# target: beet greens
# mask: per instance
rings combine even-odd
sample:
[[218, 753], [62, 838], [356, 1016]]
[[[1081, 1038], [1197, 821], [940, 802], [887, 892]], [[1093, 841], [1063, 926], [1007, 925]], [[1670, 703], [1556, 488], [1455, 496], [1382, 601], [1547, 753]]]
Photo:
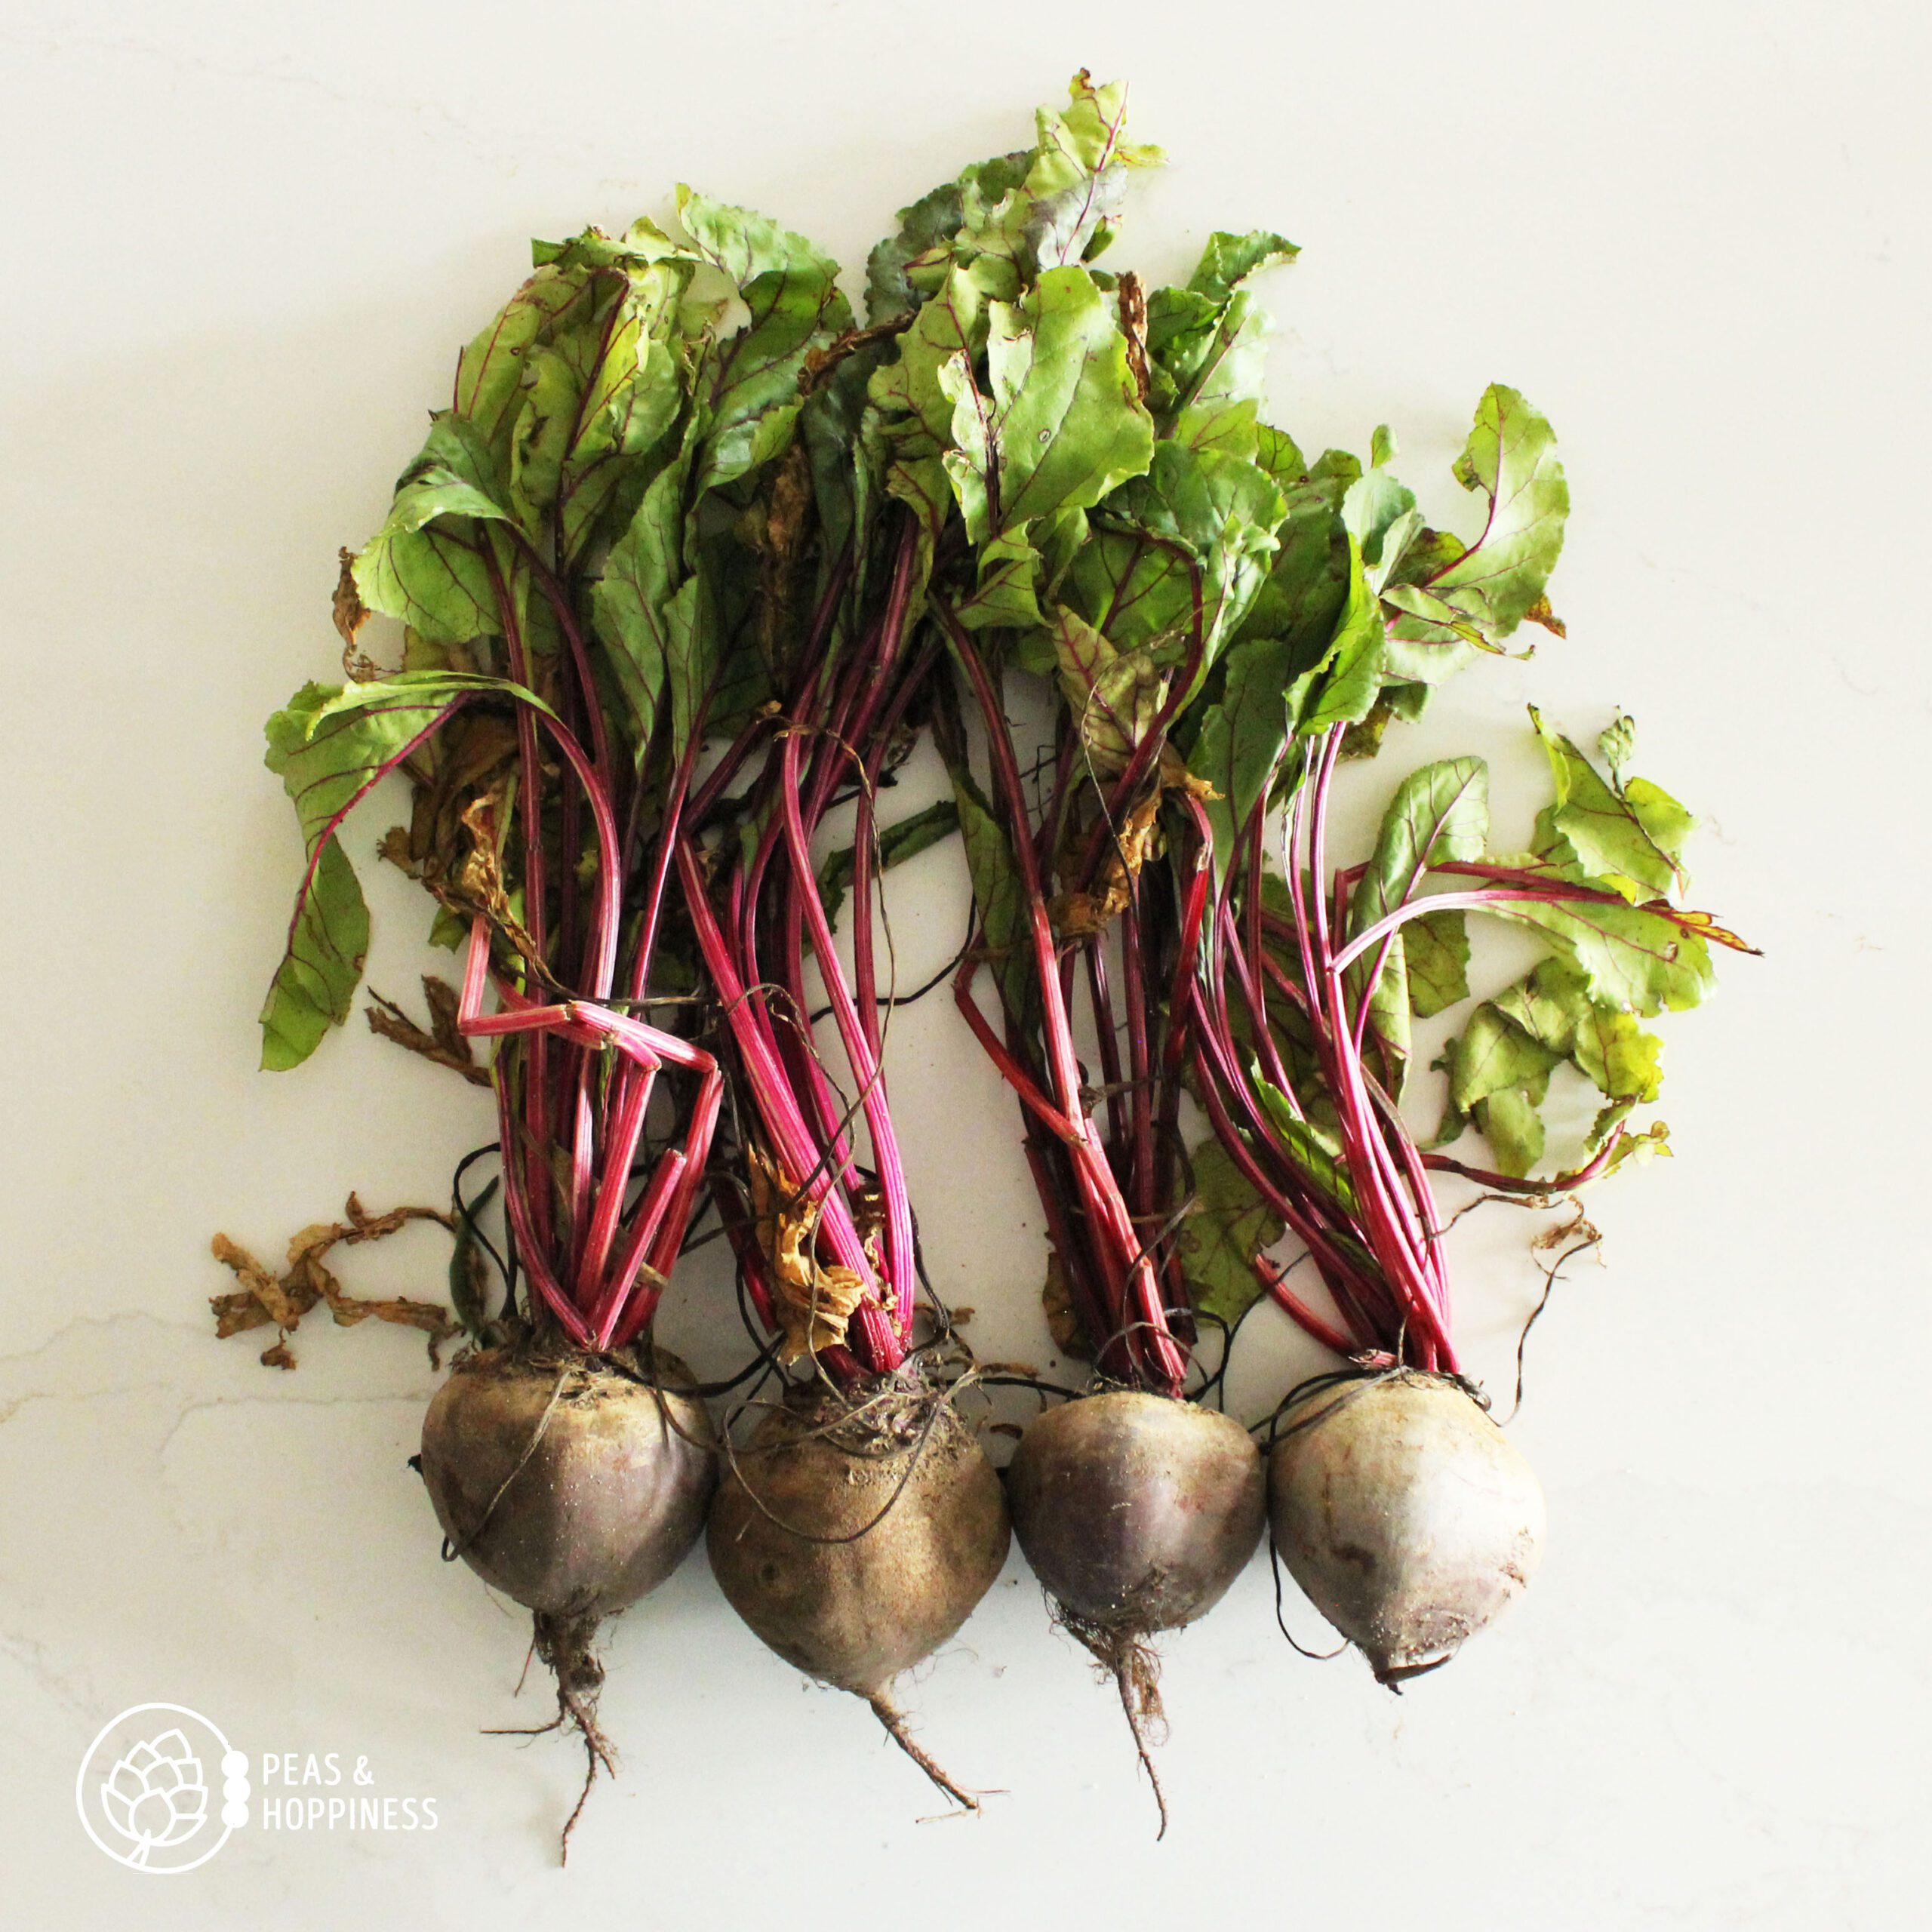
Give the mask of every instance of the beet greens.
[[[755, 660], [736, 648], [757, 576], [737, 526], [766, 467], [791, 444], [804, 359], [846, 317], [830, 264], [768, 221], [683, 192], [681, 239], [641, 220], [615, 241], [592, 229], [568, 244], [535, 245], [536, 272], [459, 358], [451, 407], [438, 413], [381, 531], [346, 565], [337, 605], [351, 682], [307, 688], [269, 723], [270, 761], [297, 804], [309, 860], [285, 955], [263, 1013], [265, 1066], [295, 1066], [349, 1012], [369, 939], [367, 909], [337, 832], [346, 814], [390, 770], [405, 769], [417, 788], [413, 823], [383, 847], [438, 898], [435, 938], [470, 943], [457, 1026], [464, 1038], [503, 1039], [495, 1068], [507, 1217], [537, 1323], [595, 1350], [628, 1346], [646, 1327], [695, 1207], [721, 1092], [713, 1058], [688, 1038], [645, 1022], [678, 826], [706, 725], [726, 729], [759, 700]], [[371, 611], [404, 625], [401, 668], [380, 672], [357, 643]], [[646, 1132], [659, 1072], [688, 1075], [669, 1133]]]
[[[1712, 983], [1711, 946], [1750, 949], [1708, 916], [1675, 904], [1690, 815], [1649, 781], [1623, 777], [1635, 731], [1621, 717], [1600, 743], [1608, 776], [1532, 712], [1555, 783], [1527, 854], [1489, 852], [1487, 765], [1468, 757], [1424, 766], [1398, 786], [1367, 862], [1331, 867], [1327, 819], [1338, 765], [1352, 750], [1373, 749], [1388, 718], [1417, 709], [1431, 685], [1533, 620], [1559, 631], [1543, 589], [1559, 549], [1568, 497], [1546, 422], [1512, 390], [1487, 391], [1456, 475], [1487, 500], [1484, 532], [1470, 547], [1422, 525], [1412, 495], [1386, 472], [1393, 443], [1380, 431], [1371, 471], [1330, 453], [1334, 537], [1345, 540], [1349, 577], [1340, 625], [1363, 617], [1381, 689], [1353, 721], [1325, 717], [1290, 683], [1273, 745], [1241, 759], [1247, 655], [1269, 652], [1264, 638], [1231, 653], [1223, 715], [1206, 718], [1196, 747], [1219, 755], [1229, 798], [1217, 811], [1217, 870], [1205, 943], [1188, 991], [1195, 1088], [1216, 1132], [1195, 1155], [1202, 1200], [1191, 1241], [1204, 1307], [1234, 1321], [1263, 1287], [1307, 1332], [1340, 1354], [1454, 1371], [1447, 1269], [1431, 1170], [1523, 1195], [1562, 1193], [1665, 1148], [1662, 1123], [1632, 1132], [1628, 1117], [1658, 1093], [1660, 1044], [1639, 1020], [1697, 1003]], [[1450, 1104], [1434, 1146], [1419, 1148], [1398, 1110], [1409, 1069], [1411, 1023], [1468, 1000], [1469, 911], [1536, 930], [1549, 955], [1519, 983], [1477, 1006], [1444, 1057]], [[1553, 1069], [1567, 1062], [1598, 1088], [1604, 1100], [1574, 1168], [1545, 1181], [1527, 1179], [1545, 1151], [1541, 1108]], [[1263, 1253], [1291, 1229], [1313, 1263], [1339, 1320], [1299, 1297]], [[1489, 1140], [1497, 1167], [1472, 1166], [1439, 1150], [1472, 1124]], [[1278, 813], [1284, 838], [1279, 874], [1265, 866], [1269, 825]]]

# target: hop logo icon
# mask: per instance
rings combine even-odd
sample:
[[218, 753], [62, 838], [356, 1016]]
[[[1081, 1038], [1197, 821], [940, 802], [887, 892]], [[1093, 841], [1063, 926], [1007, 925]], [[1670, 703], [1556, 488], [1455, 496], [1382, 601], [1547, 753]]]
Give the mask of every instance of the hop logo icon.
[[[159, 1875], [187, 1872], [214, 1856], [234, 1829], [249, 1820], [249, 1761], [245, 1754], [232, 1749], [218, 1727], [185, 1706], [150, 1703], [123, 1712], [102, 1730], [82, 1761], [75, 1794], [82, 1823], [97, 1846], [131, 1869]], [[212, 1817], [208, 1764], [218, 1764], [223, 1780], [219, 1821]]]
[[136, 1847], [125, 1863], [144, 1868], [154, 1850], [180, 1845], [202, 1829], [207, 1820], [208, 1795], [201, 1763], [180, 1727], [137, 1745], [115, 1765], [101, 1792], [101, 1804], [111, 1824]]

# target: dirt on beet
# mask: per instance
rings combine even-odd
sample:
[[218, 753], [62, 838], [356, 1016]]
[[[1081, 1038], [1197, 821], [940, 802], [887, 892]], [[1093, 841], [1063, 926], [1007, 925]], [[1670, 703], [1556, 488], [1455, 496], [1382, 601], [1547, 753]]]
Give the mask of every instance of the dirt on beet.
[[1007, 1474], [1016, 1533], [1052, 1604], [1055, 1620], [1087, 1649], [1116, 1690], [1156, 1799], [1163, 1836], [1169, 1814], [1150, 1751], [1164, 1734], [1158, 1657], [1149, 1639], [1197, 1620], [1219, 1601], [1257, 1548], [1264, 1523], [1265, 1484], [1258, 1452], [1245, 1430], [1223, 1414], [1146, 1392], [1117, 1389], [1082, 1398], [1043, 1414], [1027, 1429]]
[[1011, 1531], [999, 1478], [946, 1395], [903, 1377], [854, 1401], [817, 1387], [794, 1390], [783, 1406], [768, 1411], [731, 1458], [710, 1517], [707, 1544], [714, 1572], [727, 1599], [767, 1646], [806, 1674], [862, 1697], [932, 1782], [964, 1809], [977, 1810], [978, 1798], [952, 1780], [912, 1739], [889, 1692], [894, 1680], [952, 1638], [999, 1574]]
[[529, 1734], [562, 1729], [583, 1739], [588, 1760], [584, 1790], [563, 1830], [564, 1850], [596, 1773], [614, 1767], [614, 1755], [596, 1719], [604, 1671], [596, 1650], [599, 1626], [666, 1580], [696, 1542], [717, 1481], [717, 1455], [710, 1421], [681, 1364], [660, 1354], [649, 1379], [614, 1358], [497, 1348], [459, 1361], [426, 1413], [419, 1466], [445, 1537], [445, 1552], [533, 1612], [533, 1652], [555, 1678], [558, 1715]]

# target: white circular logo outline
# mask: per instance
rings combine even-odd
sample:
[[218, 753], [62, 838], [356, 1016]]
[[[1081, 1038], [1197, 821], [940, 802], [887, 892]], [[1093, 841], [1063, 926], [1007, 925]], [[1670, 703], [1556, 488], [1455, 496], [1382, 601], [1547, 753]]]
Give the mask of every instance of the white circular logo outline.
[[147, 1712], [165, 1712], [195, 1720], [219, 1740], [224, 1758], [234, 1749], [220, 1727], [192, 1708], [165, 1702], [149, 1702], [128, 1708], [103, 1726], [84, 1755], [75, 1780], [76, 1807], [85, 1830], [99, 1850], [123, 1868], [149, 1875], [177, 1875], [192, 1871], [211, 1859], [223, 1847], [235, 1828], [224, 1820], [220, 1835], [207, 1850], [186, 1864], [159, 1866], [136, 1862], [137, 1853], [122, 1853], [109, 1846], [97, 1831], [87, 1807], [87, 1776], [98, 1751], [110, 1734], [129, 1718]]

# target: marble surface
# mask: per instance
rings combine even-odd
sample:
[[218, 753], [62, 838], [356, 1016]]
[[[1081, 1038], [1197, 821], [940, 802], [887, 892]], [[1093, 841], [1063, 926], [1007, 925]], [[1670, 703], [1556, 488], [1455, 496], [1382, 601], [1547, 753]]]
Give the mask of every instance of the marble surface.
[[[2, 546], [11, 688], [0, 718], [8, 992], [0, 1206], [0, 1866], [7, 1923], [28, 1928], [737, 1923], [761, 1911], [823, 1927], [1072, 1915], [1121, 1927], [1176, 1923], [1891, 1928], [1921, 1922], [1927, 1411], [1922, 798], [1932, 675], [1912, 605], [1914, 483], [1927, 451], [1924, 14], [1905, 5], [0, 7], [6, 312]], [[679, 179], [772, 212], [857, 264], [894, 207], [967, 159], [1012, 144], [1074, 66], [1129, 74], [1139, 128], [1174, 164], [1141, 197], [1122, 254], [1158, 275], [1190, 260], [1213, 226], [1275, 226], [1305, 246], [1270, 288], [1278, 413], [1311, 445], [1391, 421], [1409, 474], [1442, 477], [1476, 392], [1494, 377], [1522, 387], [1558, 426], [1577, 503], [1558, 586], [1570, 631], [1527, 665], [1485, 664], [1454, 687], [1405, 748], [1497, 759], [1503, 811], [1527, 820], [1521, 705], [1593, 731], [1621, 703], [1642, 725], [1643, 765], [1707, 816], [1699, 891], [1765, 949], [1670, 1030], [1666, 1100], [1679, 1154], [1602, 1197], [1606, 1262], [1562, 1291], [1534, 1343], [1517, 1425], [1549, 1489], [1546, 1564], [1526, 1601], [1451, 1669], [1396, 1700], [1350, 1657], [1318, 1666], [1276, 1635], [1257, 1564], [1223, 1607], [1169, 1649], [1173, 1828], [1158, 1848], [1117, 1715], [1017, 1560], [958, 1639], [908, 1690], [922, 1736], [968, 1781], [1004, 1791], [977, 1822], [921, 1823], [928, 1795], [853, 1701], [804, 1685], [718, 1599], [700, 1559], [612, 1633], [608, 1726], [625, 1752], [586, 1814], [566, 1874], [552, 1838], [580, 1761], [484, 1727], [540, 1721], [515, 1611], [437, 1559], [429, 1510], [405, 1464], [432, 1378], [415, 1337], [305, 1327], [278, 1376], [244, 1341], [217, 1345], [216, 1227], [269, 1253], [356, 1188], [373, 1204], [436, 1197], [459, 1151], [489, 1137], [481, 1099], [355, 1029], [285, 1077], [255, 1072], [253, 1020], [292, 883], [293, 841], [260, 718], [303, 677], [328, 673], [336, 546], [371, 528], [458, 343], [515, 281], [527, 238], [663, 207]], [[436, 1801], [435, 1831], [238, 1832], [219, 1857], [166, 1884], [110, 1864], [82, 1835], [74, 1779], [94, 1733], [125, 1707], [170, 1700], [207, 1713], [256, 1758], [366, 1758], [374, 1789]], [[1038, 1219], [1007, 1103], [948, 1011], [903, 1017], [894, 1041], [899, 1113], [936, 1278], [977, 1310], [982, 1349], [1044, 1359]], [[1539, 1284], [1516, 1219], [1469, 1223], [1456, 1254], [1475, 1367], [1506, 1392], [1515, 1336]], [[943, 852], [897, 881], [895, 927], [909, 971], [943, 958], [959, 881]], [[671, 1338], [709, 1367], [735, 1352], [715, 1277], [681, 1278]], [[400, 991], [423, 964], [400, 883], [377, 897], [372, 983]], [[354, 1263], [368, 1291], [439, 1287], [434, 1232], [413, 1232]], [[1235, 1404], [1258, 1415], [1303, 1359], [1277, 1324], [1247, 1355]]]

